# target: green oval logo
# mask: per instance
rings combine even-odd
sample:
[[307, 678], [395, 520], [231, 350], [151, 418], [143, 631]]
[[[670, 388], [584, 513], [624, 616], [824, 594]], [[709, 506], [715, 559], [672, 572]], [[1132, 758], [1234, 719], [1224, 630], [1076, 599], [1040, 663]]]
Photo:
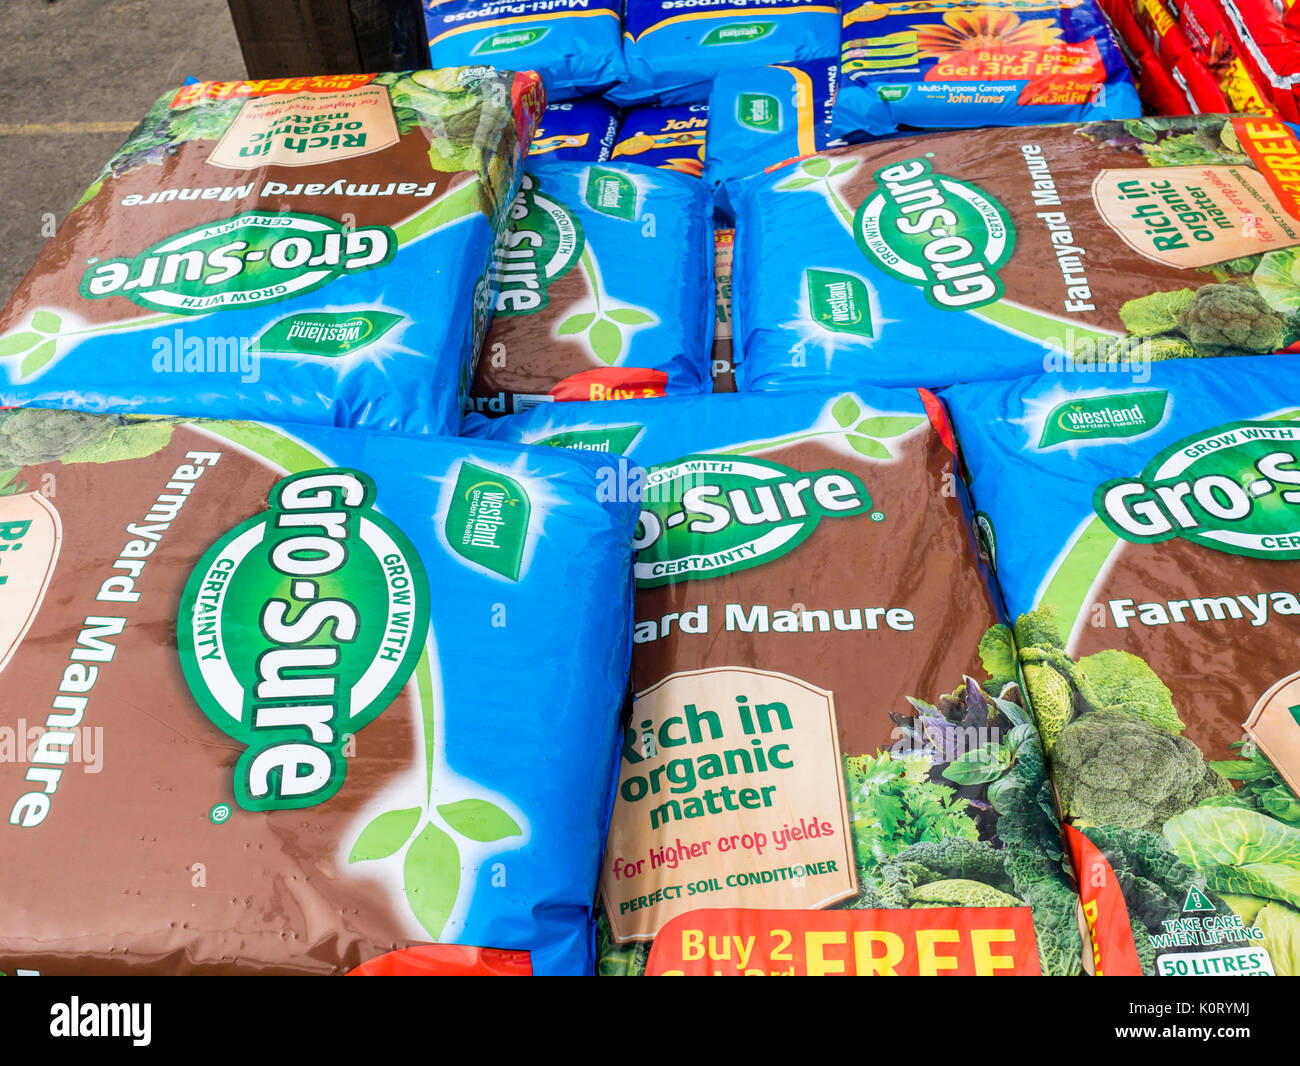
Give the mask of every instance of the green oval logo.
[[406, 536], [374, 508], [376, 489], [371, 479], [356, 470], [330, 469], [298, 473], [279, 482], [271, 492], [268, 509], [231, 530], [208, 550], [186, 584], [179, 611], [178, 648], [186, 681], [205, 716], [246, 749], [236, 762], [234, 792], [238, 805], [249, 810], [294, 809], [318, 805], [339, 791], [346, 773], [343, 745], [391, 704], [417, 666], [429, 624], [429, 590], [423, 565]]
[[744, 44], [767, 37], [775, 28], [775, 22], [740, 22], [728, 24], [709, 30], [700, 41], [701, 46], [736, 44]]
[[493, 34], [480, 40], [471, 51], [470, 55], [485, 55], [515, 50], [529, 46], [541, 40], [549, 31], [549, 27], [538, 29], [515, 29]]
[[1300, 422], [1248, 421], [1229, 424], [1182, 440], [1156, 455], [1138, 477], [1108, 480], [1094, 491], [1094, 507], [1105, 525], [1120, 538], [1134, 543], [1150, 543], [1181, 538], [1217, 551], [1258, 558], [1285, 560], [1300, 559]]
[[397, 238], [387, 226], [347, 227], [331, 219], [310, 214], [249, 212], [218, 223], [205, 224], [169, 237], [133, 257], [109, 259], [92, 264], [81, 280], [80, 292], [86, 300], [122, 296], [142, 307], [167, 313], [197, 315], [279, 301], [313, 292], [345, 273], [353, 274], [388, 264], [397, 252]]
[[807, 473], [761, 459], [695, 455], [649, 470], [641, 487], [643, 507], [634, 542], [636, 583], [646, 589], [685, 580], [714, 577], [761, 565], [790, 551], [809, 536], [824, 517], [839, 517], [869, 512], [872, 501], [860, 478], [837, 468]]
[[1002, 298], [1003, 286], [996, 271], [1009, 260], [1015, 245], [1015, 227], [1004, 207], [973, 184], [933, 172], [928, 159], [918, 158], [892, 164], [875, 172], [876, 190], [859, 206], [854, 223], [854, 236], [861, 250], [875, 266], [897, 280], [922, 288], [929, 303], [941, 310], [958, 311], [974, 309]]

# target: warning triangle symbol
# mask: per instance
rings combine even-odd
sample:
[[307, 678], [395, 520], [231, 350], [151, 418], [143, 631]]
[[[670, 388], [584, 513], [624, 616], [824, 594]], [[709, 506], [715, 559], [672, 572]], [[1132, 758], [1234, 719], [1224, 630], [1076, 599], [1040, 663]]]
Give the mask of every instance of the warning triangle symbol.
[[1193, 886], [1189, 888], [1183, 908], [1183, 912], [1214, 911], [1215, 907], [1208, 897], [1196, 887]]

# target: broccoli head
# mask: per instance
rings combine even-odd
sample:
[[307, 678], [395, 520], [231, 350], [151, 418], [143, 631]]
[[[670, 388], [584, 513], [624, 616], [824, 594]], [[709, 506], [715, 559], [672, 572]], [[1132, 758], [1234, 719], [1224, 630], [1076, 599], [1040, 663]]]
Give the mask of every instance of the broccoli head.
[[115, 419], [72, 411], [64, 411], [29, 408], [19, 408], [13, 411], [0, 413], [0, 469], [19, 468], [54, 461], [73, 451], [96, 441], [111, 432], [116, 423]]
[[1205, 762], [1200, 749], [1185, 738], [1169, 735], [1147, 722], [1113, 711], [1098, 711], [1078, 717], [1061, 731], [1053, 751], [1053, 768], [1065, 814], [1082, 823], [1158, 831], [1168, 819], [1200, 803], [1205, 799], [1232, 791], [1228, 782]]
[[1137, 656], [1121, 650], [1104, 650], [1079, 660], [1078, 667], [1091, 685], [1091, 694], [1097, 701], [1101, 709], [1110, 710], [1144, 721], [1171, 736], [1184, 732], [1185, 724], [1178, 716], [1170, 690], [1144, 660]]
[[1284, 347], [1285, 326], [1283, 316], [1271, 308], [1254, 288], [1242, 285], [1211, 283], [1198, 288], [1193, 299], [1178, 315], [1178, 327], [1198, 350], [1210, 355], [1224, 354], [1229, 350], [1247, 353], [1272, 353]]

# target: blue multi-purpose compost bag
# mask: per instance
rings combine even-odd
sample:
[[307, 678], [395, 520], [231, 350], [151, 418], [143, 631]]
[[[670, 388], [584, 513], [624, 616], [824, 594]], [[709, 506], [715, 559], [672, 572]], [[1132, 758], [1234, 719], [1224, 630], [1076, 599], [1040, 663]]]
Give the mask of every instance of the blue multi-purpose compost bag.
[[1282, 160], [1300, 149], [1292, 129], [1274, 120], [1218, 115], [938, 133], [833, 149], [729, 185], [737, 220], [733, 289], [734, 338], [741, 390], [843, 386], [862, 381], [937, 386], [970, 380], [1005, 378], [1078, 364], [1111, 366], [1181, 357], [1272, 353], [1300, 342], [1297, 287], [1291, 271], [1300, 247], [1300, 204], [1287, 189]]
[[709, 112], [708, 103], [694, 103], [670, 107], [655, 106], [632, 108], [624, 113], [611, 157], [622, 161], [678, 171], [698, 177], [703, 173]]
[[838, 51], [839, 5], [809, 0], [778, 3], [762, 0], [626, 0], [623, 21], [626, 80], [610, 90], [609, 97], [621, 104], [678, 104], [706, 101], [712, 77], [724, 70], [835, 55]]
[[618, 161], [595, 164], [533, 162], [528, 169], [511, 213], [511, 227], [494, 261], [495, 314], [471, 388], [471, 409], [499, 415], [551, 400], [615, 399], [707, 391], [710, 387], [710, 349], [714, 321], [712, 200], [705, 185], [695, 177]]
[[620, 31], [620, 3], [609, 0], [426, 0], [426, 17], [432, 66], [483, 64], [515, 70], [534, 70], [542, 75], [548, 99], [553, 102], [602, 92], [624, 76]]
[[537, 76], [502, 74], [483, 67], [408, 73], [192, 84], [160, 99], [73, 209], [0, 316], [0, 405], [65, 406], [97, 411], [136, 411], [350, 425], [418, 432], [457, 432], [460, 402], [490, 312], [489, 260], [520, 181], [521, 163], [543, 98]]
[[619, 110], [601, 97], [591, 97], [549, 105], [544, 111], [529, 150], [530, 157], [573, 162], [603, 162], [609, 159], [619, 127]]
[[30, 734], [0, 765], [0, 847], [7, 858], [0, 969], [59, 974], [591, 973], [593, 966], [593, 900], [613, 796], [629, 662], [631, 535], [638, 507], [601, 496], [603, 457], [455, 439], [308, 426], [120, 416], [21, 407], [0, 414], [0, 721]]
[[937, 129], [1091, 121], [1140, 116], [1141, 106], [1126, 61], [1105, 18], [1092, 0], [903, 0], [870, 1], [844, 10], [842, 21], [842, 83], [835, 105], [835, 133], [840, 136], [880, 135], [905, 126]]
[[1097, 968], [1108, 974], [1300, 974], [1300, 902], [1293, 889], [1300, 863], [1300, 677], [1300, 372], [1292, 355], [1160, 362], [1121, 373], [1058, 373], [954, 387], [943, 393], [955, 420], [982, 532], [1013, 619], [1015, 648], [1049, 758], [1096, 945]]
[[[1084, 965], [1075, 894], [1070, 885], [1038, 741], [1017, 689], [993, 682], [980, 656], [1002, 629], [998, 602], [974, 536], [949, 425], [936, 398], [916, 390], [860, 389], [852, 392], [724, 395], [596, 404], [555, 404], [491, 422], [471, 415], [466, 429], [498, 439], [599, 453], [605, 460], [603, 493], [639, 500], [631, 712], [621, 749], [619, 785], [601, 879], [598, 973], [934, 973], [918, 941], [943, 940], [953, 970], [965, 973], [1078, 974]], [[746, 959], [693, 950], [698, 936], [754, 946]], [[824, 949], [787, 954], [772, 928], [803, 930]], [[991, 924], [1000, 930], [996, 963], [972, 947]], [[858, 939], [895, 945], [888, 955], [853, 952]]]
[[839, 68], [835, 58], [723, 71], [715, 78], [709, 100], [709, 120], [703, 177], [717, 192], [721, 207], [728, 208], [725, 182], [760, 172], [766, 168], [800, 156], [809, 155], [827, 147]]

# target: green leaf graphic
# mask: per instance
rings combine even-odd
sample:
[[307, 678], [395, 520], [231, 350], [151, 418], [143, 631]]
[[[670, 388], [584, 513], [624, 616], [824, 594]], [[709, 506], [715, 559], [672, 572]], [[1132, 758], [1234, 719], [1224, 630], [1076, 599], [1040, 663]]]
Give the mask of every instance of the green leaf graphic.
[[43, 338], [40, 334], [29, 332], [19, 332], [0, 339], [0, 358], [10, 357], [25, 353], [35, 345], [41, 342]]
[[833, 405], [831, 411], [833, 417], [842, 428], [848, 428], [861, 412], [859, 405], [852, 397], [846, 394], [840, 397]]
[[819, 156], [805, 160], [801, 167], [805, 173], [819, 178], [828, 176], [831, 169], [831, 165], [830, 160]]
[[601, 318], [590, 330], [589, 339], [592, 350], [597, 357], [607, 364], [612, 365], [617, 362], [623, 347], [623, 336], [616, 323]]
[[899, 436], [908, 432], [920, 425], [924, 420], [920, 418], [883, 416], [865, 419], [854, 428], [857, 433], [879, 438], [885, 438]]
[[887, 447], [870, 437], [852, 435], [848, 437], [848, 442], [853, 449], [861, 454], [872, 458], [883, 459], [888, 459], [892, 457]]
[[579, 334], [585, 331], [596, 318], [595, 313], [585, 313], [572, 316], [561, 323], [557, 329], [557, 335], [561, 336]]
[[460, 862], [458, 849], [450, 836], [432, 824], [427, 824], [406, 852], [404, 867], [404, 886], [408, 901], [417, 919], [434, 940], [438, 939], [454, 907], [460, 886]]
[[608, 312], [608, 318], [616, 322], [626, 325], [640, 325], [654, 322], [653, 316], [643, 311], [632, 308], [617, 308]]
[[51, 335], [59, 333], [62, 327], [62, 320], [57, 314], [47, 311], [38, 311], [32, 318], [32, 328], [42, 333]]
[[794, 177], [776, 186], [777, 191], [785, 191], [803, 188], [815, 184], [818, 179], [809, 177]]
[[849, 160], [840, 163], [833, 167], [827, 176], [832, 177], [850, 171], [857, 166], [857, 160]]
[[390, 811], [379, 815], [366, 826], [353, 846], [348, 859], [349, 863], [386, 858], [396, 852], [409, 840], [419, 821], [421, 810], [417, 807]]
[[36, 347], [23, 361], [20, 368], [20, 376], [29, 377], [44, 367], [55, 355], [57, 344], [54, 340], [49, 340]]
[[455, 803], [438, 806], [438, 812], [452, 828], [465, 837], [478, 842], [491, 842], [514, 836], [522, 836], [522, 830], [509, 814], [490, 802], [479, 799], [466, 799]]

